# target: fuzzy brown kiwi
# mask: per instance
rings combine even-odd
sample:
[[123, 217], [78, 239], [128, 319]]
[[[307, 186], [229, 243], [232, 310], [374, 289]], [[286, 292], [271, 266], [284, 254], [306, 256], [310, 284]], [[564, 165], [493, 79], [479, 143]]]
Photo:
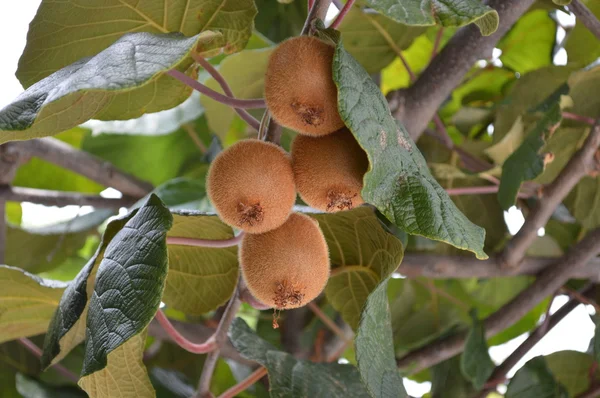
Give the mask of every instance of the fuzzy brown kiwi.
[[329, 134], [343, 127], [344, 123], [339, 116], [337, 104], [337, 89], [332, 77], [332, 64], [334, 53], [334, 47], [314, 37], [298, 36], [287, 40], [281, 43], [270, 56], [265, 77], [265, 100], [273, 118], [280, 124], [303, 134], [314, 136], [319, 136]]
[[348, 210], [365, 202], [360, 193], [363, 187], [363, 177], [369, 166], [367, 155], [348, 129], [344, 128], [334, 133], [323, 137], [311, 137], [299, 135], [293, 140], [291, 152], [296, 187], [301, 197], [309, 206], [322, 211], [334, 212], [342, 210]]
[[277, 228], [285, 222], [289, 215], [295, 202], [296, 194], [290, 157], [283, 149], [272, 143], [251, 139], [240, 141], [223, 151], [215, 158], [210, 167], [207, 179], [207, 193], [218, 214], [225, 223], [250, 233], [262, 233]]
[[330, 264], [327, 244], [317, 221], [308, 216], [294, 212], [281, 227], [263, 234], [246, 234], [242, 240], [239, 254], [242, 273], [247, 287], [254, 297], [261, 302], [278, 310], [297, 308], [305, 305], [314, 299], [323, 291], [330, 274]]

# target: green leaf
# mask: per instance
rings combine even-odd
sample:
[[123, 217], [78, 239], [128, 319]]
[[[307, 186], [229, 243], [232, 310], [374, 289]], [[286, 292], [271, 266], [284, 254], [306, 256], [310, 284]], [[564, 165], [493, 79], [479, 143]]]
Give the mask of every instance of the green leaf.
[[67, 353], [85, 339], [85, 327], [87, 319], [88, 303], [94, 289], [96, 275], [98, 266], [103, 257], [109, 243], [116, 235], [137, 212], [137, 209], [122, 217], [117, 218], [109, 222], [96, 251], [74, 280], [70, 282], [62, 297], [50, 324], [45, 339], [43, 353], [41, 360], [42, 365], [45, 369], [52, 364], [59, 362]]
[[293, 1], [288, 4], [275, 3], [271, 0], [254, 0], [258, 9], [258, 13], [255, 19], [255, 25], [257, 30], [274, 42], [278, 43], [290, 37], [299, 35], [303, 27], [307, 13], [307, 2], [301, 1]]
[[542, 184], [548, 184], [554, 180], [567, 163], [572, 156], [582, 145], [586, 137], [589, 130], [582, 127], [565, 127], [561, 125], [567, 123], [564, 119], [560, 126], [552, 135], [542, 150], [543, 153], [553, 153], [554, 159], [551, 163], [547, 164], [543, 173], [534, 180]]
[[403, 0], [364, 0], [368, 5], [383, 14], [399, 22], [409, 25], [433, 25], [438, 24], [446, 27], [459, 26], [463, 26], [473, 22], [478, 26], [482, 34], [487, 36], [495, 32], [498, 27], [499, 19], [497, 12], [491, 8], [482, 4], [476, 0], [429, 0], [425, 1], [415, 0], [401, 1]]
[[570, 397], [576, 397], [589, 389], [591, 380], [598, 380], [598, 370], [592, 371], [595, 365], [595, 361], [594, 357], [586, 353], [575, 351], [568, 350], [551, 353], [545, 357], [549, 369], [555, 376], [556, 380], [565, 387]]
[[594, 358], [596, 362], [600, 362], [600, 326], [599, 328], [600, 322], [600, 315], [596, 315], [591, 318], [594, 322], [595, 326], [595, 330], [593, 340], [593, 352]]
[[387, 293], [388, 280], [384, 280], [368, 297], [363, 311], [355, 340], [356, 354], [359, 371], [362, 379], [372, 396], [377, 398], [392, 397], [406, 397], [407, 395], [395, 361], [391, 319]]
[[43, 279], [22, 270], [18, 268], [0, 265], [0, 342], [10, 341], [17, 338], [33, 336], [45, 332], [54, 312], [67, 285], [61, 282]]
[[534, 179], [542, 173], [546, 164], [552, 159], [549, 154], [539, 153], [552, 133], [554, 128], [562, 119], [560, 105], [557, 103], [545, 114], [526, 137], [523, 142], [505, 161], [502, 168], [502, 173], [498, 195], [498, 200], [503, 209], [507, 210], [515, 203], [519, 189], [524, 181]]
[[[168, 248], [169, 260], [169, 269], [164, 294], [162, 300], [169, 306], [190, 315], [199, 315], [214, 310], [225, 303], [232, 295], [238, 280], [238, 270], [237, 247], [223, 248], [213, 248], [197, 247], [169, 244]], [[222, 240], [229, 239], [234, 236], [232, 228], [221, 222], [218, 216], [199, 213], [180, 212], [173, 214], [173, 225], [166, 236], [171, 237], [186, 237], [200, 239]]]
[[551, 372], [544, 357], [540, 356], [534, 358], [529, 361], [514, 375], [509, 384], [505, 396], [507, 398], [568, 398], [567, 391], [555, 378]]
[[146, 338], [146, 331], [135, 335], [109, 353], [107, 357], [107, 366], [102, 369], [91, 374], [83, 377], [78, 382], [79, 386], [89, 394], [90, 398], [106, 398], [155, 397], [156, 395], [142, 359], [144, 351]]
[[471, 312], [473, 324], [467, 336], [464, 352], [462, 353], [460, 365], [462, 374], [471, 381], [476, 390], [481, 390], [484, 385], [495, 369], [495, 365], [490, 357], [485, 337], [485, 329], [483, 323], [478, 319], [476, 310]]
[[366, 13], [354, 6], [345, 17], [339, 29], [342, 34], [347, 51], [371, 74], [378, 72], [392, 62], [402, 50], [409, 48], [415, 38], [424, 32], [426, 28], [409, 26], [394, 21], [382, 15]]
[[87, 398], [86, 394], [76, 387], [72, 386], [55, 386], [49, 385], [41, 381], [21, 373], [16, 374], [16, 388], [23, 398], [53, 398], [57, 397], [66, 398]]
[[576, 114], [590, 117], [595, 119], [600, 117], [600, 100], [597, 95], [600, 85], [600, 65], [594, 63], [594, 66], [585, 69], [572, 74], [567, 81], [570, 88], [569, 95], [572, 97], [574, 105], [570, 111]]
[[0, 143], [12, 140], [20, 140], [52, 135], [76, 126], [92, 118], [101, 119], [124, 119], [137, 117], [146, 112], [154, 112], [174, 107], [186, 99], [191, 93], [191, 89], [164, 73], [172, 68], [185, 72], [193, 62], [190, 56], [191, 51], [198, 46], [213, 40], [216, 34], [206, 32], [190, 38], [185, 38], [178, 34], [131, 33], [124, 36], [109, 47], [93, 57], [78, 60], [31, 86], [10, 104], [0, 111]]
[[173, 218], [157, 196], [151, 195], [147, 201], [114, 237], [108, 245], [98, 268], [94, 290], [90, 299], [86, 328], [86, 353], [83, 366], [82, 375], [86, 376], [103, 369], [107, 364], [107, 356], [131, 338], [137, 335], [149, 324], [159, 307], [168, 271], [168, 257], [166, 241], [166, 235], [172, 224]]
[[373, 204], [393, 223], [408, 233], [446, 242], [456, 247], [474, 252], [478, 258], [483, 259], [488, 257], [483, 251], [485, 231], [471, 222], [458, 210], [445, 191], [429, 173], [425, 160], [402, 126], [396, 123], [390, 113], [386, 100], [370, 77], [351, 55], [349, 55], [339, 43], [336, 49], [333, 64], [333, 76], [337, 86], [340, 115], [368, 155], [371, 169], [365, 174], [362, 195], [366, 202]]
[[548, 10], [534, 10], [522, 16], [502, 39], [497, 47], [502, 50], [502, 54], [500, 58], [504, 66], [522, 74], [535, 70], [542, 67], [552, 65], [552, 58], [555, 42], [556, 28], [556, 24], [549, 14]]
[[343, 365], [332, 363], [314, 363], [309, 361], [296, 359], [292, 355], [279, 351], [275, 347], [263, 340], [254, 333], [242, 319], [236, 318], [233, 322], [229, 332], [230, 339], [235, 347], [244, 357], [255, 361], [266, 367], [269, 373], [270, 393], [271, 398], [302, 397], [362, 398], [370, 395], [360, 381], [360, 376], [356, 368], [350, 365]]
[[[466, 381], [460, 370], [460, 361], [458, 356], [457, 356], [438, 364], [431, 368], [432, 375], [431, 384], [432, 382], [431, 394], [431, 398], [460, 398], [473, 396], [475, 392], [470, 382]], [[486, 398], [493, 398], [490, 394]]]
[[27, 44], [19, 63], [17, 76], [22, 84], [27, 87], [66, 66], [82, 58], [92, 56], [109, 47], [124, 34], [138, 32], [162, 33], [181, 32], [186, 36], [193, 36], [203, 31], [209, 30], [220, 33], [212, 42], [201, 47], [203, 51], [224, 47], [226, 53], [236, 52], [244, 48], [251, 34], [256, 8], [252, 0], [237, 0], [233, 2], [220, 3], [209, 0], [198, 0], [174, 3], [167, 0], [150, 0], [142, 2], [135, 2], [119, 0], [96, 0], [85, 7], [78, 3], [43, 0], [31, 24], [27, 37]]
[[[566, 43], [565, 48], [568, 55], [568, 62], [582, 67], [596, 60], [600, 55], [600, 42], [594, 34], [582, 23], [578, 20], [575, 26], [566, 38]], [[600, 2], [593, 0], [580, 0], [584, 5], [588, 7], [593, 14], [598, 18], [600, 18]]]
[[365, 207], [360, 207], [349, 211], [326, 214], [316, 214], [312, 215], [319, 223], [328, 245], [333, 269], [325, 291], [328, 300], [336, 310], [340, 312], [344, 320], [355, 330], [358, 326], [362, 309], [370, 293], [375, 289], [377, 285], [395, 270], [401, 262], [403, 254], [403, 247], [401, 242], [384, 228], [371, 208]]
[[[418, 75], [429, 63], [433, 49], [433, 42], [428, 39], [426, 35], [421, 35], [415, 39], [408, 49], [402, 52], [404, 59], [414, 73]], [[410, 86], [411, 78], [401, 59], [397, 57], [386, 67], [381, 72], [381, 91], [385, 95], [394, 90]]]
[[[269, 57], [274, 47], [254, 50], [246, 50], [228, 57], [222, 61], [218, 69], [230, 86], [236, 98], [248, 99], [257, 98], [262, 98], [264, 95], [264, 77]], [[236, 114], [232, 108], [226, 105], [220, 103], [206, 96], [201, 96], [200, 101], [204, 107], [210, 130], [216, 133], [224, 142], [232, 126]], [[210, 88], [223, 94], [223, 91], [219, 84], [211, 77], [204, 83]], [[248, 128], [244, 123], [243, 128]]]
[[580, 181], [569, 194], [565, 200], [565, 204], [577, 221], [581, 223], [584, 228], [590, 230], [600, 226], [600, 177], [595, 177], [585, 176]]

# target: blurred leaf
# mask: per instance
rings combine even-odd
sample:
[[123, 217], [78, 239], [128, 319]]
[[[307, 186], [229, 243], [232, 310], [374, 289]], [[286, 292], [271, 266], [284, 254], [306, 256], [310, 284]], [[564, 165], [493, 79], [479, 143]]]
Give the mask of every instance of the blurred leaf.
[[174, 370], [155, 367], [150, 372], [150, 379], [156, 391], [156, 396], [159, 398], [187, 398], [194, 395], [195, 390], [189, 383], [182, 374]]
[[239, 0], [226, 6], [207, 0], [197, 0], [185, 2], [171, 3], [166, 0], [151, 0], [133, 4], [119, 0], [106, 0], [89, 7], [83, 7], [77, 3], [43, 0], [31, 24], [27, 37], [27, 45], [19, 62], [17, 76], [23, 85], [27, 87], [56, 71], [84, 57], [93, 56], [111, 45], [122, 35], [133, 32], [145, 32], [158, 33], [181, 32], [186, 36], [194, 36], [200, 32], [209, 30], [220, 33], [209, 43], [204, 43], [200, 49], [204, 51], [224, 47], [226, 53], [231, 53], [243, 49], [252, 33], [252, 22], [257, 11], [252, 0]]
[[16, 226], [20, 226], [22, 221], [22, 208], [21, 203], [17, 202], [5, 202], [5, 209], [6, 221], [11, 224]]
[[[146, 112], [154, 112], [174, 107], [184, 101], [191, 93], [191, 88], [164, 73], [172, 68], [195, 76], [195, 69], [188, 70], [193, 62], [190, 56], [192, 50], [203, 43], [214, 42], [215, 34], [207, 32], [190, 38], [184, 38], [179, 34], [154, 35], [147, 33], [131, 33], [121, 38], [110, 47], [93, 57], [79, 60], [36, 83], [0, 111], [0, 142], [49, 136], [71, 128], [92, 118], [103, 119], [124, 119], [137, 117]], [[154, 96], [154, 92], [160, 92], [161, 96]]]
[[552, 354], [545, 356], [546, 362], [548, 367], [555, 377], [558, 382], [565, 387], [570, 397], [576, 397], [589, 389], [591, 379], [597, 382], [599, 374], [597, 369], [591, 374], [591, 370], [594, 366], [594, 357], [583, 352], [566, 350], [552, 353]]
[[20, 373], [16, 374], [16, 388], [23, 398], [54, 398], [58, 397], [65, 398], [86, 398], [88, 395], [76, 387], [72, 386], [52, 386], [33, 378]]
[[321, 397], [342, 398], [365, 397], [370, 395], [361, 382], [359, 373], [355, 367], [350, 365], [342, 365], [334, 363], [315, 363], [308, 361], [295, 359], [292, 355], [280, 351], [256, 335], [241, 318], [236, 318], [233, 322], [229, 332], [230, 339], [238, 351], [245, 357], [255, 361], [266, 367], [269, 373], [270, 391], [271, 398], [298, 397]]
[[[565, 127], [561, 125], [552, 135], [546, 144], [542, 149], [542, 153], [553, 153], [554, 159], [551, 163], [547, 164], [543, 173], [534, 180], [542, 184], [547, 184], [553, 181], [564, 167], [572, 156], [581, 146], [586, 137], [589, 130], [581, 127], [576, 128], [570, 127]], [[563, 124], [567, 121], [563, 119]]]
[[565, 200], [565, 204], [571, 213], [581, 224], [584, 228], [590, 230], [600, 226], [600, 177], [594, 177], [586, 176], [574, 187]]
[[381, 1], [373, 0], [364, 0], [368, 5], [383, 14], [399, 22], [411, 25], [433, 25], [438, 24], [447, 27], [466, 25], [473, 22], [478, 26], [482, 34], [487, 36], [493, 33], [498, 27], [499, 21], [497, 12], [491, 8], [482, 4], [475, 0], [453, 0], [449, 1], [431, 0], [424, 2], [417, 0], [412, 0], [401, 2], [398, 0], [385, 0]]
[[[571, 32], [567, 35], [567, 39], [565, 47], [568, 55], [568, 62], [582, 67], [596, 60], [600, 55], [600, 42], [594, 34], [587, 29], [581, 21], [577, 20], [575, 26]], [[600, 2], [593, 0], [579, 0], [590, 9], [597, 18], [600, 18]]]
[[[211, 248], [168, 244], [169, 269], [164, 294], [162, 299], [167, 305], [190, 315], [200, 315], [216, 309], [227, 301], [232, 295], [238, 280], [238, 270], [237, 247], [221, 248]], [[170, 237], [186, 237], [198, 239], [223, 240], [229, 239], [234, 236], [232, 228], [226, 225], [215, 215], [182, 212], [173, 214], [173, 225], [166, 235]]]
[[355, 340], [357, 362], [361, 377], [372, 396], [377, 398], [392, 397], [407, 397], [402, 380], [395, 361], [391, 320], [387, 292], [388, 283], [385, 279], [368, 297], [363, 311]]
[[493, 160], [495, 165], [502, 165], [507, 158], [516, 151], [523, 142], [526, 136], [525, 131], [525, 127], [521, 116], [518, 116], [511, 128], [498, 143], [488, 148], [484, 151], [489, 158]]
[[552, 237], [562, 250], [563, 252], [567, 251], [569, 247], [576, 243], [581, 232], [581, 227], [579, 224], [575, 223], [562, 222], [551, 218], [544, 227], [546, 236]]
[[[228, 57], [222, 61], [219, 67], [219, 71], [223, 76], [230, 86], [236, 98], [248, 99], [264, 97], [264, 77], [268, 60], [273, 48], [266, 48], [268, 49], [246, 50]], [[225, 140], [234, 120], [235, 113], [232, 108], [213, 100], [206, 96], [201, 96], [201, 102], [205, 110], [206, 116], [210, 130], [220, 137], [222, 141]], [[212, 77], [204, 83], [210, 88], [221, 93], [224, 93], [219, 84]], [[247, 127], [245, 121], [243, 125], [244, 131]]]
[[504, 66], [522, 74], [547, 66], [552, 64], [552, 58], [555, 41], [556, 29], [556, 24], [550, 16], [548, 11], [544, 10], [534, 10], [523, 15], [503, 38], [497, 46], [502, 50], [502, 54], [500, 58]]
[[560, 246], [554, 238], [548, 235], [538, 236], [533, 242], [527, 250], [526, 253], [528, 256], [537, 257], [559, 257], [564, 253]]
[[339, 28], [344, 40], [346, 50], [371, 74], [378, 72], [389, 64], [397, 57], [399, 52], [408, 48], [416, 37], [420, 35], [426, 30], [422, 27], [411, 27], [394, 21], [379, 14], [369, 14], [354, 6], [346, 16]]
[[[432, 374], [432, 379], [431, 398], [460, 398], [473, 396], [475, 392], [471, 384], [463, 376], [460, 370], [460, 366], [459, 357], [457, 356], [440, 363], [431, 368]], [[487, 398], [490, 398], [489, 394]]]
[[57, 281], [41, 279], [18, 268], [0, 265], [0, 343], [18, 338], [31, 336], [44, 333], [47, 329], [53, 314], [67, 285]]
[[505, 396], [507, 398], [568, 398], [568, 394], [566, 390], [555, 378], [551, 372], [544, 357], [540, 356], [530, 360], [520, 369], [517, 372], [510, 381]]
[[185, 208], [187, 204], [200, 200], [206, 197], [206, 189], [204, 179], [200, 180], [187, 178], [188, 177], [181, 177], [170, 180], [159, 186], [152, 192], [157, 195], [165, 205], [171, 209]]
[[377, 285], [395, 270], [401, 262], [403, 251], [402, 243], [389, 232], [385, 230], [372, 209], [367, 207], [359, 207], [349, 211], [326, 214], [316, 214], [312, 215], [319, 223], [329, 247], [330, 257], [333, 269], [325, 291], [328, 300], [336, 310], [340, 312], [344, 320], [355, 330], [358, 326], [362, 309], [369, 295]]
[[142, 360], [144, 349], [144, 345], [146, 338], [146, 331], [135, 335], [109, 353], [106, 359], [107, 363], [106, 367], [100, 370], [82, 377], [78, 383], [80, 387], [88, 393], [91, 398], [117, 398], [140, 397], [155, 397], [155, 392], [148, 375], [144, 364]]
[[593, 352], [594, 358], [596, 362], [600, 362], [600, 326], [599, 328], [600, 320], [600, 313], [599, 315], [595, 315], [591, 318], [594, 322], [595, 326], [595, 330], [593, 340]]
[[257, 30], [274, 42], [278, 43], [290, 37], [299, 35], [303, 27], [307, 13], [307, 1], [293, 1], [288, 4], [275, 3], [273, 0], [255, 0], [256, 5], [258, 12], [254, 22]]
[[477, 311], [473, 310], [471, 313], [473, 324], [467, 336], [464, 350], [461, 356], [461, 360], [460, 365], [462, 374], [471, 381], [476, 390], [480, 391], [491, 375], [495, 368], [495, 364], [491, 359], [489, 354], [485, 336], [485, 329], [483, 324], [477, 317]]
[[373, 204], [393, 223], [408, 233], [422, 236], [448, 243], [458, 248], [471, 251], [480, 259], [488, 258], [483, 251], [485, 231], [472, 223], [458, 210], [445, 191], [428, 172], [425, 160], [403, 127], [397, 124], [390, 114], [387, 102], [371, 79], [354, 58], [345, 51], [340, 43], [336, 48], [333, 64], [334, 80], [338, 88], [338, 96], [340, 115], [368, 155], [371, 167], [364, 177], [364, 187], [361, 193], [366, 202]]
[[573, 73], [568, 80], [568, 84], [570, 88], [569, 95], [572, 97], [574, 105], [570, 111], [576, 114], [591, 117], [595, 119], [600, 117], [600, 100], [597, 94], [600, 89], [600, 65], [595, 66], [584, 70]]
[[[406, 50], [402, 51], [402, 55], [413, 72], [416, 74], [420, 73], [429, 63], [433, 49], [433, 42], [424, 35], [415, 38], [411, 45]], [[410, 76], [403, 63], [397, 56], [392, 62], [381, 71], [381, 90], [384, 95], [393, 90], [408, 87], [410, 83]]]
[[141, 333], [153, 318], [160, 304], [168, 269], [168, 259], [166, 235], [173, 222], [173, 217], [156, 196], [152, 195], [147, 201], [113, 238], [108, 245], [98, 268], [94, 290], [89, 302], [88, 316], [86, 322], [86, 353], [82, 373], [83, 377], [105, 369], [110, 354], [130, 339]]

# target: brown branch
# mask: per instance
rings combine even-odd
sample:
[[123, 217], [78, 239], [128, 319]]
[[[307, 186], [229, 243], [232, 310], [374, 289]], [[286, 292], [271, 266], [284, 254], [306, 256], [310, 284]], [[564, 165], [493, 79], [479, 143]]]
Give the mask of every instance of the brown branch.
[[580, 180], [589, 173], [600, 168], [594, 157], [600, 144], [600, 119], [591, 130], [582, 147], [573, 156], [552, 183], [546, 186], [543, 191], [543, 195], [532, 210], [528, 214], [522, 227], [506, 245], [499, 258], [499, 265], [503, 267], [517, 267], [525, 255], [526, 251], [537, 237], [537, 231], [545, 225], [557, 207]]
[[315, 0], [310, 8], [308, 12], [307, 18], [300, 35], [309, 35], [314, 21], [317, 19], [324, 21], [328, 11], [331, 4], [331, 0]]
[[119, 170], [114, 166], [107, 162], [84, 151], [79, 150], [61, 141], [51, 137], [43, 138], [10, 143], [23, 155], [38, 157], [52, 163], [75, 172], [108, 187], [112, 187], [124, 194], [139, 198], [150, 192], [154, 188], [151, 184], [125, 172]]
[[600, 22], [590, 10], [579, 0], [573, 0], [568, 6], [569, 10], [570, 10], [574, 13], [576, 17], [591, 33], [595, 35], [598, 40], [600, 40]]
[[586, 391], [577, 396], [576, 398], [595, 398], [600, 397], [600, 384], [597, 384], [592, 386]]
[[500, 39], [526, 10], [533, 4], [533, 0], [488, 0], [487, 5], [496, 10], [499, 14], [500, 22], [498, 29], [492, 36], [482, 36], [478, 27], [474, 24], [461, 28], [444, 47], [423, 72], [412, 86], [407, 89], [396, 91], [388, 95], [391, 111], [396, 118], [402, 121], [412, 138], [416, 141], [432, 119], [440, 106], [457, 86], [461, 83], [464, 77], [478, 59], [486, 58], [487, 54], [491, 52]]
[[[591, 232], [580, 242], [572, 247], [570, 251], [553, 265], [541, 272], [535, 281], [512, 300], [485, 320], [486, 337], [490, 338], [513, 324], [520, 319], [546, 297], [558, 290], [577, 270], [582, 267], [600, 252], [600, 228]], [[411, 352], [397, 360], [398, 367], [414, 373], [432, 366], [461, 352], [467, 335], [467, 331], [463, 331], [441, 339], [424, 347]]]
[[92, 195], [75, 192], [67, 192], [11, 186], [10, 185], [0, 186], [0, 200], [6, 201], [25, 202], [30, 202], [50, 206], [56, 206], [60, 207], [69, 205], [88, 206], [92, 206], [98, 208], [106, 208], [117, 209], [123, 207], [129, 207], [135, 203], [137, 199], [127, 196], [120, 198], [106, 198], [96, 195]]

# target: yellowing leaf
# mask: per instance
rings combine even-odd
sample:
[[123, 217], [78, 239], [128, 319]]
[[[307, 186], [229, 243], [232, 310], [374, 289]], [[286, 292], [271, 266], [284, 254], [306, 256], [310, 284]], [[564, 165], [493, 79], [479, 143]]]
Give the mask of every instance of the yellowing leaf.
[[524, 125], [521, 115], [515, 121], [513, 125], [500, 142], [484, 150], [485, 154], [489, 156], [493, 160], [495, 165], [502, 165], [507, 158], [521, 145], [525, 136]]

